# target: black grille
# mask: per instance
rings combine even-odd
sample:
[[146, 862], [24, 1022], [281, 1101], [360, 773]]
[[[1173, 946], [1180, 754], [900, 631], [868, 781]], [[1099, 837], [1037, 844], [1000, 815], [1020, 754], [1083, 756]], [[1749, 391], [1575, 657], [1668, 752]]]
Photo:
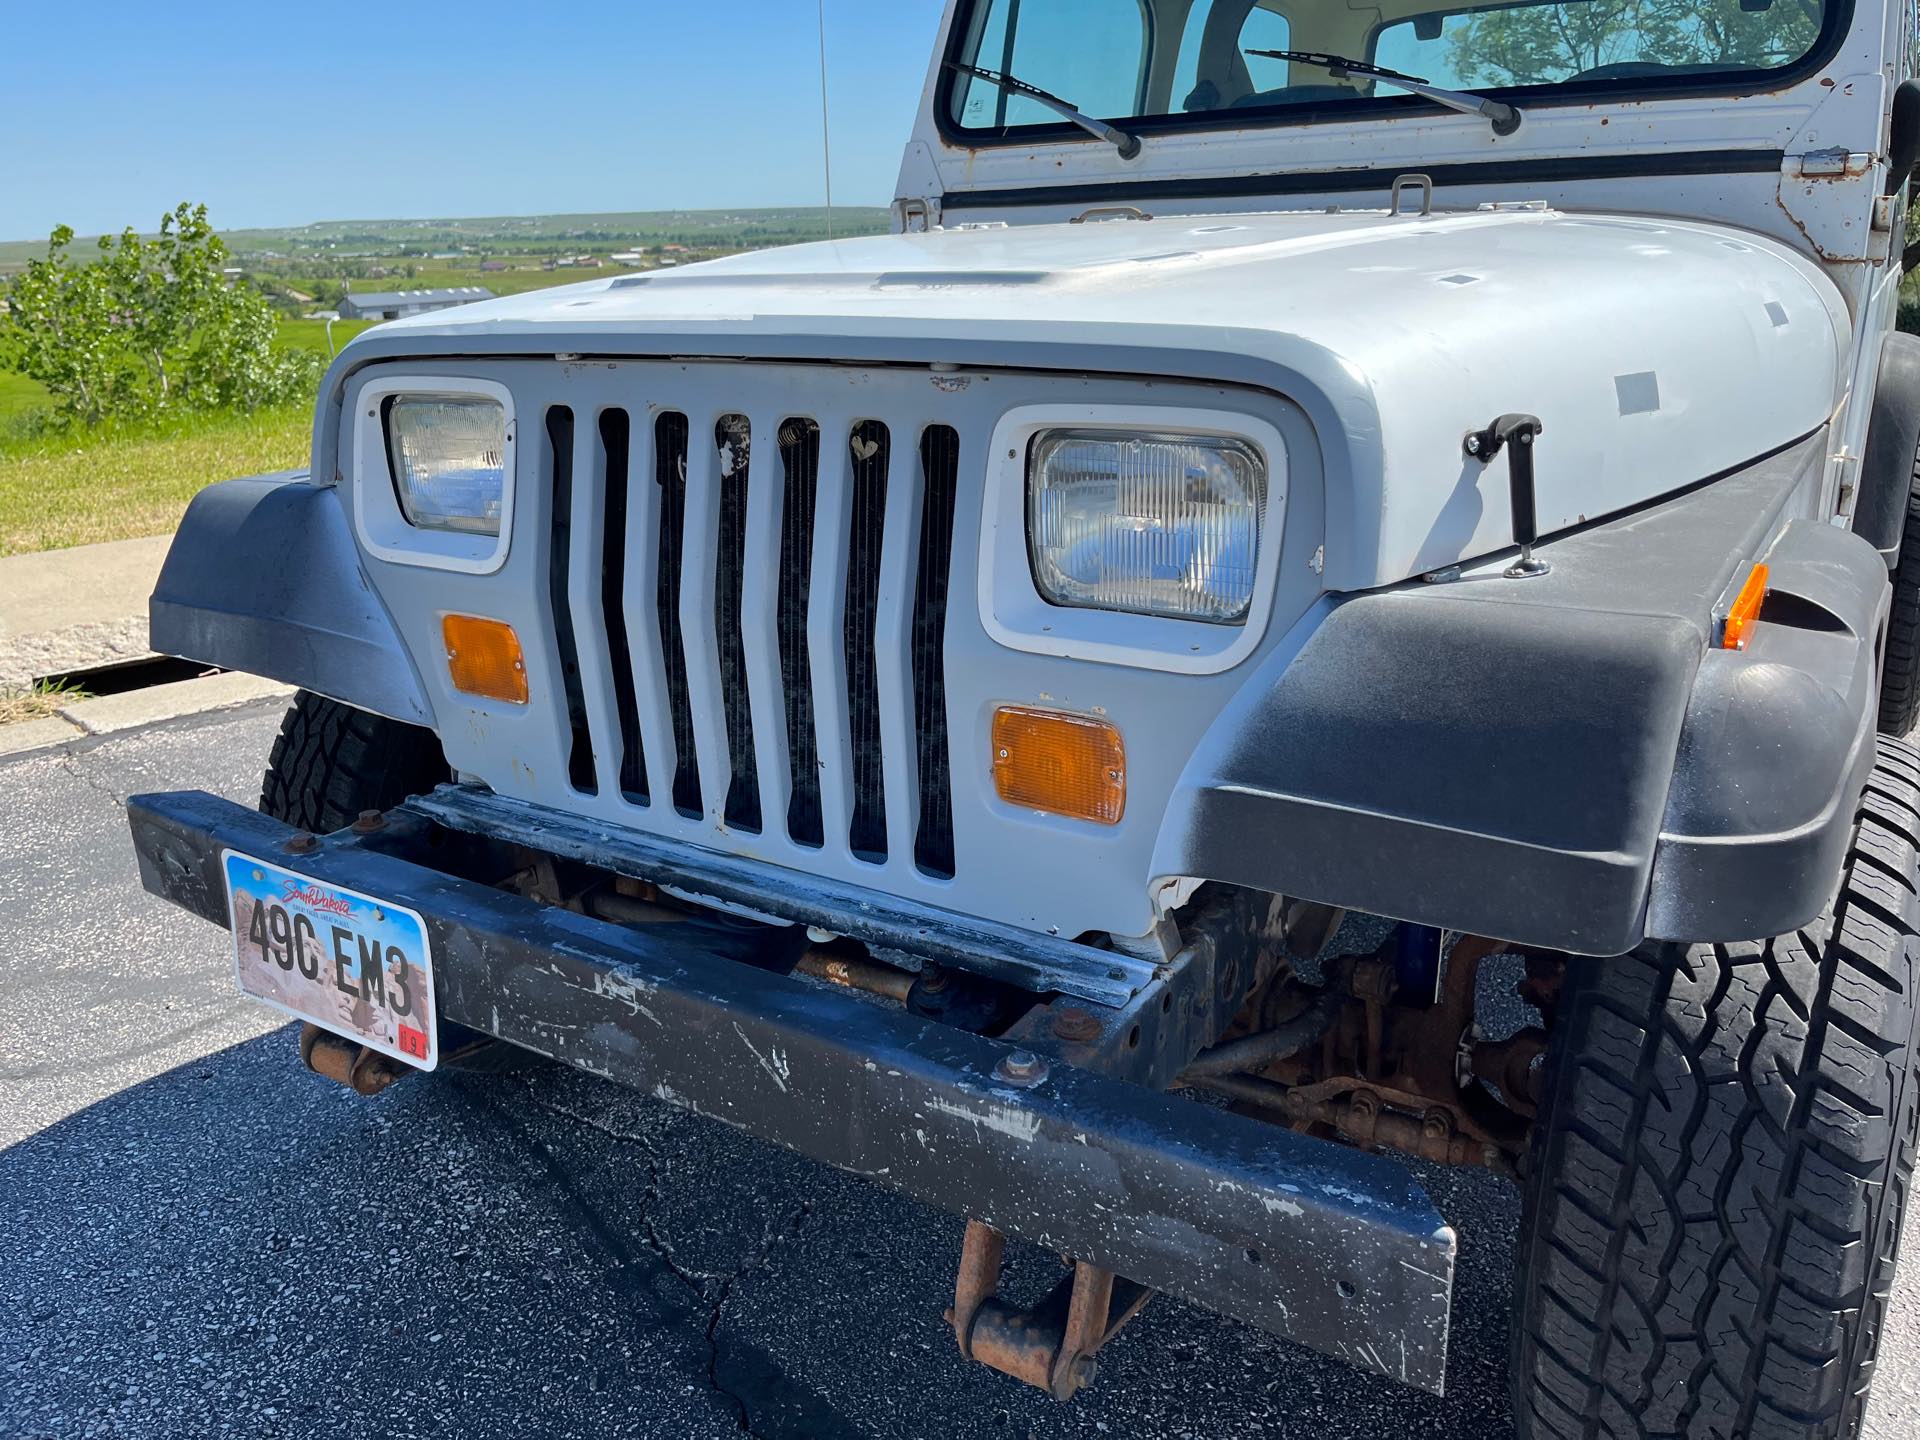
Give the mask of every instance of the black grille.
[[850, 439], [852, 507], [844, 629], [853, 802], [848, 844], [855, 855], [882, 861], [888, 853], [875, 629], [879, 616], [879, 582], [883, 551], [890, 436], [886, 425], [870, 420], [855, 424]]
[[619, 783], [622, 794], [629, 800], [644, 805], [649, 799], [635, 688], [632, 654], [624, 616], [631, 433], [630, 417], [624, 409], [608, 409], [600, 415], [599, 432], [606, 483], [601, 592], [614, 692], [620, 727]]
[[655, 427], [655, 478], [660, 490], [659, 509], [657, 605], [675, 753], [671, 800], [681, 814], [696, 818], [703, 812], [679, 605], [686, 498], [689, 425], [686, 415], [668, 411], [658, 417]]
[[810, 419], [784, 420], [778, 432], [785, 483], [781, 535], [776, 623], [779, 643], [791, 790], [787, 820], [789, 836], [798, 844], [819, 848], [824, 842], [821, 791], [807, 627], [820, 449], [820, 427]]
[[954, 875], [954, 846], [944, 660], [944, 636], [953, 548], [953, 528], [958, 471], [959, 436], [951, 426], [929, 426], [921, 436], [920, 457], [924, 490], [911, 639], [919, 812], [914, 849], [915, 864], [925, 872], [944, 877]]
[[557, 405], [546, 412], [552, 478], [551, 493], [553, 510], [550, 541], [549, 594], [555, 617], [557, 643], [570, 724], [569, 779], [574, 789], [585, 794], [598, 793], [591, 736], [587, 720], [569, 594], [574, 444], [574, 417], [571, 408]]
[[721, 686], [730, 761], [730, 778], [723, 811], [727, 824], [756, 834], [761, 828], [761, 809], [744, 642], [741, 626], [745, 557], [751, 434], [748, 418], [738, 414], [721, 417], [714, 428], [720, 486], [714, 599]]

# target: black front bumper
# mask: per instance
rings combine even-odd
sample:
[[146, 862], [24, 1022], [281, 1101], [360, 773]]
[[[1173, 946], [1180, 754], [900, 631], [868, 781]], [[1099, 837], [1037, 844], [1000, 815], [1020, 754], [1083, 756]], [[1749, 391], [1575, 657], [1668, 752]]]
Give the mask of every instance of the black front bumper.
[[698, 926], [621, 926], [534, 902], [433, 868], [432, 855], [449, 837], [422, 812], [402, 809], [376, 837], [342, 832], [295, 856], [285, 849], [295, 831], [253, 811], [196, 791], [134, 797], [127, 806], [143, 883], [150, 892], [222, 926], [230, 923], [220, 853], [231, 848], [322, 880], [406, 904], [427, 920], [441, 1017], [627, 1085], [939, 1206], [1425, 1389], [1442, 1389], [1456, 1241], [1452, 1231], [1401, 1165], [1058, 1062], [1039, 1082], [1020, 1087], [994, 1077], [1011, 1046], [734, 958]]

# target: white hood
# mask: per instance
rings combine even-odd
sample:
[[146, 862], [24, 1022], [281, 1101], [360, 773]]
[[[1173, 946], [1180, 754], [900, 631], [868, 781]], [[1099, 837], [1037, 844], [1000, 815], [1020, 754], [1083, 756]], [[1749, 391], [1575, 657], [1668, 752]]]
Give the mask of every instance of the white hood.
[[344, 362], [371, 351], [730, 355], [890, 360], [903, 354], [973, 365], [1040, 363], [1084, 370], [1219, 379], [1279, 390], [1307, 410], [1319, 434], [1329, 485], [1326, 583], [1333, 589], [1368, 588], [1489, 552], [1511, 542], [1504, 461], [1485, 468], [1462, 456], [1461, 437], [1505, 411], [1538, 414], [1545, 427], [1536, 451], [1542, 535], [1723, 472], [1819, 429], [1842, 400], [1849, 325], [1840, 295], [1817, 268], [1780, 244], [1745, 232], [1682, 221], [1524, 209], [1420, 215], [1289, 213], [951, 230], [800, 246], [491, 301], [383, 325], [346, 350]]

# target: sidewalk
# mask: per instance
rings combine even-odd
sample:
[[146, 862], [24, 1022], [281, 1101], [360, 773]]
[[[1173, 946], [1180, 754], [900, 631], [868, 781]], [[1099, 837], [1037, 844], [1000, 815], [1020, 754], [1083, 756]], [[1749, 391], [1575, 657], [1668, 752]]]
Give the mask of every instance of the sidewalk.
[[[158, 536], [0, 558], [0, 692], [24, 690], [39, 678], [149, 659], [147, 605], [172, 537]], [[52, 717], [0, 726], [0, 756], [144, 726], [185, 715], [291, 694], [290, 686], [231, 672], [64, 703]]]
[[39, 677], [141, 658], [148, 654], [146, 607], [172, 537], [160, 536], [0, 558], [0, 688], [23, 688]]

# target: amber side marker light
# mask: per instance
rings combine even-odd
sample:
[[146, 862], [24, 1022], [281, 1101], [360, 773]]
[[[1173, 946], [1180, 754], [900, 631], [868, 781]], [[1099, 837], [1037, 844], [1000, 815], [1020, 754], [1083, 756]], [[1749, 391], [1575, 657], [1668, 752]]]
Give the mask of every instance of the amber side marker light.
[[443, 636], [452, 684], [460, 692], [521, 705], [528, 704], [529, 694], [523, 651], [513, 628], [502, 621], [450, 613], [443, 617]]
[[1125, 754], [1120, 732], [1112, 725], [1096, 718], [1062, 712], [1008, 706], [997, 709], [992, 724], [993, 774], [999, 798], [1010, 804], [1106, 825], [1119, 823], [1125, 804]]
[[1747, 646], [1753, 626], [1757, 621], [1768, 590], [1768, 566], [1756, 563], [1745, 581], [1725, 619], [1720, 643], [1721, 649], [1744, 650]]

